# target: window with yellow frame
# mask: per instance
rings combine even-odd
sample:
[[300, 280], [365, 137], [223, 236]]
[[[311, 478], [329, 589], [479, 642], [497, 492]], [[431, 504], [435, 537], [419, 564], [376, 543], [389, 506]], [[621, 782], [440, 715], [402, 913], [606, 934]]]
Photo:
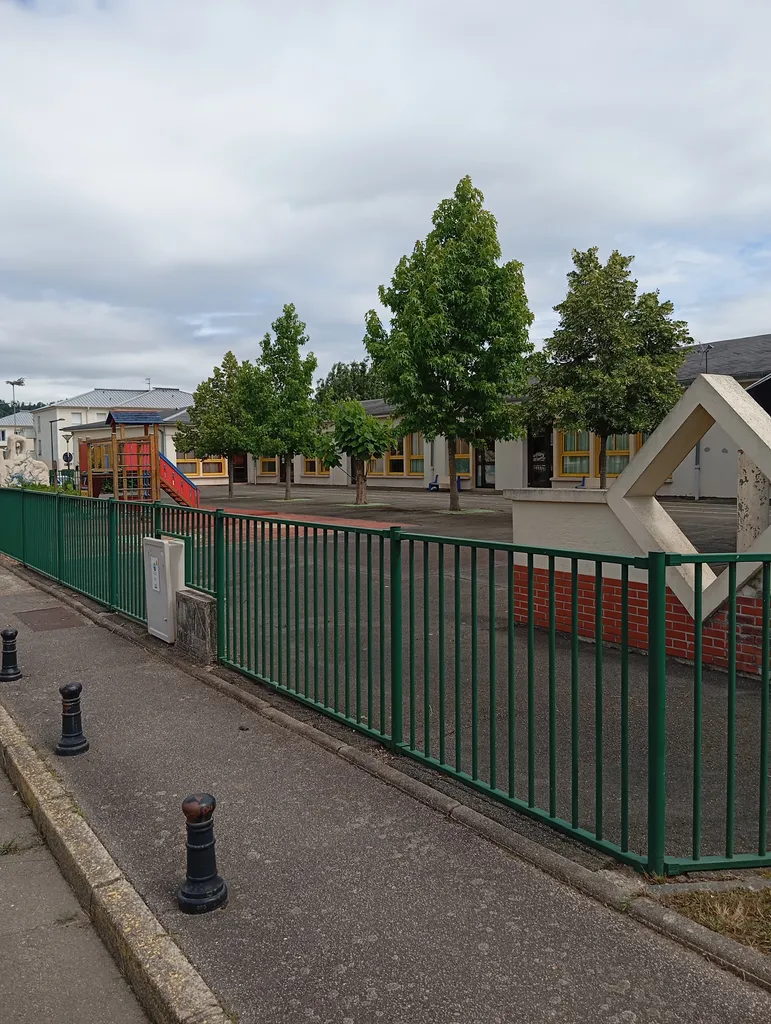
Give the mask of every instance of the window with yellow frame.
[[276, 475], [277, 469], [277, 461], [276, 457], [260, 457], [260, 475]]
[[461, 477], [469, 477], [471, 469], [471, 450], [469, 442], [456, 437], [456, 474]]
[[410, 434], [406, 439], [407, 445], [407, 472], [409, 476], [418, 476], [422, 477], [424, 473], [424, 464], [423, 441], [422, 435], [419, 432]]
[[227, 474], [227, 464], [225, 459], [219, 458], [198, 459], [193, 453], [177, 453], [176, 466], [181, 472], [190, 477], [216, 475], [223, 476]]
[[[393, 449], [389, 450], [384, 457], [371, 459], [369, 463], [368, 476], [404, 476], [410, 472], [407, 467], [413, 459], [417, 460], [417, 447], [415, 456], [413, 456], [408, 439], [401, 438]], [[415, 469], [413, 475], [422, 475], [422, 470]], [[412, 463], [417, 466], [417, 461]]]
[[588, 477], [591, 471], [590, 436], [588, 431], [565, 431], [559, 433], [559, 476]]
[[[614, 434], [607, 437], [606, 450], [606, 476], [611, 477], [617, 477], [627, 465], [631, 457], [631, 434]], [[600, 439], [595, 437], [595, 475], [599, 478], [599, 465]]]
[[330, 472], [329, 468], [324, 466], [323, 463], [315, 458], [304, 458], [304, 465], [303, 474], [306, 476], [329, 476]]

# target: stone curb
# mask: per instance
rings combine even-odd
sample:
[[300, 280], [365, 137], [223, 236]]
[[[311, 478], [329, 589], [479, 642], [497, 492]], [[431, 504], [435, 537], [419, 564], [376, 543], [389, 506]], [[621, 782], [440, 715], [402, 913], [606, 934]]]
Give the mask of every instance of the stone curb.
[[145, 1011], [155, 1024], [227, 1024], [227, 1017], [209, 988], [124, 876], [106, 849], [82, 816], [73, 800], [43, 761], [5, 708], [0, 705], [0, 755], [8, 776], [30, 810], [34, 821], [102, 941], [118, 965]]
[[771, 991], [771, 959], [732, 939], [723, 936], [662, 905], [647, 895], [647, 888], [641, 877], [605, 870], [593, 871], [512, 831], [463, 803], [403, 773], [372, 755], [335, 738], [307, 723], [298, 720], [216, 674], [215, 667], [207, 670], [188, 663], [175, 654], [167, 653], [145, 644], [133, 633], [116, 622], [104, 619], [107, 612], [96, 612], [69, 594], [38, 580], [33, 570], [20, 571], [15, 564], [3, 559], [4, 567], [33, 586], [67, 604], [93, 622], [166, 661], [214, 689], [235, 700], [273, 722], [327, 750], [465, 827], [523, 861], [609, 907], [627, 914], [636, 921], [685, 946], [742, 978]]

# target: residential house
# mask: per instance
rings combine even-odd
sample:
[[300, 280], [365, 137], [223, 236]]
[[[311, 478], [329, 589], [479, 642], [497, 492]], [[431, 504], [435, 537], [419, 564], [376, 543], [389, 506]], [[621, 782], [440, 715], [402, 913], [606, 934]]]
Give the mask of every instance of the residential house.
[[0, 450], [7, 448], [8, 441], [15, 428], [16, 433], [31, 439], [35, 440], [35, 429], [33, 413], [27, 410], [17, 410], [13, 414], [6, 416], [0, 418]]
[[52, 467], [63, 468], [63, 454], [69, 449], [74, 455], [74, 466], [77, 462], [78, 455], [74, 439], [69, 442], [64, 437], [73, 433], [74, 429], [87, 426], [93, 429], [104, 424], [109, 410], [130, 408], [173, 411], [185, 408], [193, 402], [193, 395], [175, 388], [129, 389], [108, 389], [98, 388], [34, 411], [37, 457]]

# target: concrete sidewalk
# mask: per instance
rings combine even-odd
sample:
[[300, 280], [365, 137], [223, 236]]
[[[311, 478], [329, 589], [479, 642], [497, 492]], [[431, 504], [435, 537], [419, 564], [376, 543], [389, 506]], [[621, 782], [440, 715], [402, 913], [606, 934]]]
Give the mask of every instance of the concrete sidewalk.
[[[86, 755], [53, 763], [104, 843], [148, 904], [240, 1024], [308, 1022], [450, 1024], [562, 1021], [765, 1023], [771, 1013], [771, 996], [513, 858], [464, 828], [306, 740], [271, 723], [144, 650], [81, 618], [69, 629], [32, 631], [17, 613], [57, 606], [57, 600], [9, 577], [0, 568], [0, 623], [18, 627], [23, 680], [3, 686], [0, 697], [44, 755], [53, 748], [59, 728], [58, 686], [67, 681], [83, 681], [84, 726], [92, 747]], [[230, 886], [230, 905], [214, 914], [192, 919], [177, 912], [174, 893], [184, 872], [184, 832], [180, 804], [188, 791], [211, 790], [220, 801], [216, 817], [220, 869]]]
[[48, 850], [42, 844], [30, 815], [0, 768], [0, 891], [2, 898], [0, 921], [0, 1018], [10, 1024], [69, 1024], [76, 1020], [92, 1024], [143, 1024], [147, 1019], [87, 919]]

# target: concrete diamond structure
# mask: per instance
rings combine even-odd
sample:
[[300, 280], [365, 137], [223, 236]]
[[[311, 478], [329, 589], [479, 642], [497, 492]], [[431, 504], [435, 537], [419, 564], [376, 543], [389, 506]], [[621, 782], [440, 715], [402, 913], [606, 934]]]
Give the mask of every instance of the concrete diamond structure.
[[[698, 552], [654, 496], [656, 492], [715, 422], [719, 423], [746, 456], [767, 477], [771, 478], [771, 418], [733, 377], [715, 375], [699, 376], [606, 493], [607, 504], [642, 553], [654, 550], [691, 554]], [[727, 572], [717, 576], [705, 564], [702, 571], [703, 599], [702, 607], [705, 620], [726, 599], [728, 591]], [[694, 566], [668, 567], [668, 585], [692, 616], [694, 612]], [[738, 563], [737, 568], [737, 587], [745, 583], [760, 569], [759, 563]], [[759, 535], [748, 551], [771, 552], [771, 526]]]

